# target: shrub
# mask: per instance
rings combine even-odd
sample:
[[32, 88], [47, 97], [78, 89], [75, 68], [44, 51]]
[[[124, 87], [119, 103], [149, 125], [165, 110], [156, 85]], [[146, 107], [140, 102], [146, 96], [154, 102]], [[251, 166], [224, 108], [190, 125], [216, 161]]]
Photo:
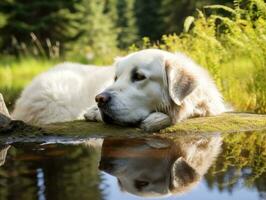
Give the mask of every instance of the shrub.
[[[220, 5], [205, 6], [203, 11], [198, 10], [196, 17], [190, 16], [186, 18], [184, 25], [184, 31], [179, 35], [174, 34], [168, 35], [164, 35], [159, 43], [151, 43], [146, 37], [140, 47], [132, 46], [131, 49], [146, 48], [154, 47], [174, 52], [179, 51], [184, 52], [210, 71], [223, 94], [226, 100], [231, 103], [236, 110], [253, 111], [260, 113], [266, 113], [266, 55], [266, 3], [262, 0], [234, 0], [234, 9]], [[207, 12], [211, 13], [206, 16]]]

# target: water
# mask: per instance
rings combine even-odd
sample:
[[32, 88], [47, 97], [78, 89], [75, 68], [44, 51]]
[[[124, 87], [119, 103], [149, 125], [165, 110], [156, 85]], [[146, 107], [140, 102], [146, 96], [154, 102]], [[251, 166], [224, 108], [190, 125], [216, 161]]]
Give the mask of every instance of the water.
[[156, 136], [135, 137], [131, 138], [125, 137], [118, 137], [75, 139], [67, 139], [63, 137], [40, 143], [30, 141], [26, 142], [18, 142], [7, 145], [2, 144], [0, 148], [0, 200], [12, 199], [27, 200], [36, 199], [41, 200], [52, 199], [65, 200], [69, 199], [86, 200], [108, 199], [112, 200], [125, 199], [131, 200], [147, 198], [152, 199], [178, 199], [183, 200], [196, 199], [213, 200], [236, 199], [247, 200], [266, 199], [266, 133], [260, 132], [229, 134], [176, 135], [168, 139]]

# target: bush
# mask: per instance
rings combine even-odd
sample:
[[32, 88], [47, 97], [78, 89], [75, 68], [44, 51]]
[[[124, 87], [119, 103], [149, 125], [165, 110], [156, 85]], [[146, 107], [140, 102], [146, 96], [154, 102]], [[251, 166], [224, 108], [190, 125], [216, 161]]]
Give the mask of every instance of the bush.
[[[184, 52], [210, 71], [223, 94], [226, 100], [231, 103], [236, 110], [247, 111], [254, 111], [260, 113], [266, 113], [266, 44], [266, 3], [262, 0], [250, 1], [240, 0], [234, 0], [234, 9], [220, 5], [204, 6], [204, 12], [199, 10], [196, 17], [190, 16], [186, 18], [184, 25], [184, 31], [179, 36], [175, 34], [169, 35], [164, 35], [160, 43], [156, 44], [151, 43], [146, 37], [139, 48], [147, 48], [154, 47], [174, 52], [179, 51]], [[131, 49], [139, 49], [135, 46], [132, 46]], [[206, 15], [207, 11], [211, 15]]]

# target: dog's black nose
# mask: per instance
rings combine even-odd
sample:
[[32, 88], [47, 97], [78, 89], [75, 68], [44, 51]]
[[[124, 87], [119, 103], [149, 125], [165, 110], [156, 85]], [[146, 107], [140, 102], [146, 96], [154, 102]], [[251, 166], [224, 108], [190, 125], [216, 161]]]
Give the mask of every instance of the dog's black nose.
[[105, 92], [99, 94], [95, 97], [95, 101], [99, 104], [97, 105], [104, 105], [108, 103], [111, 99], [111, 95], [109, 93]]

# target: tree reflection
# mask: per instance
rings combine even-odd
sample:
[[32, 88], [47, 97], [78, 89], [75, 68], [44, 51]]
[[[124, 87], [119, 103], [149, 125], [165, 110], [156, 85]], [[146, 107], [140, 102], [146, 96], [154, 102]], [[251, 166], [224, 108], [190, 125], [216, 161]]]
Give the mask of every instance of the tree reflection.
[[244, 133], [224, 134], [223, 137], [223, 150], [220, 155], [215, 164], [211, 167], [209, 171], [205, 176], [207, 183], [209, 188], [213, 188], [217, 187], [221, 191], [228, 190], [226, 191], [233, 192], [235, 188], [236, 190], [241, 184], [249, 188], [255, 188], [259, 191], [264, 192], [266, 191], [266, 133], [260, 132], [248, 132]]
[[[100, 199], [101, 191], [98, 189], [99, 179], [97, 167], [99, 152], [84, 146], [78, 146], [50, 145], [46, 146], [44, 152], [42, 147], [37, 147], [36, 145], [37, 150], [33, 151], [31, 149], [36, 147], [29, 146], [31, 147], [23, 147], [23, 150], [19, 148], [11, 148], [5, 165], [0, 168], [0, 200], [9, 199], [19, 199], [23, 200], [36, 199], [37, 195], [41, 200], [42, 193], [45, 199], [58, 199], [62, 200], [75, 199]], [[43, 173], [43, 177], [40, 176], [40, 172]], [[43, 186], [39, 183], [43, 180]]]

